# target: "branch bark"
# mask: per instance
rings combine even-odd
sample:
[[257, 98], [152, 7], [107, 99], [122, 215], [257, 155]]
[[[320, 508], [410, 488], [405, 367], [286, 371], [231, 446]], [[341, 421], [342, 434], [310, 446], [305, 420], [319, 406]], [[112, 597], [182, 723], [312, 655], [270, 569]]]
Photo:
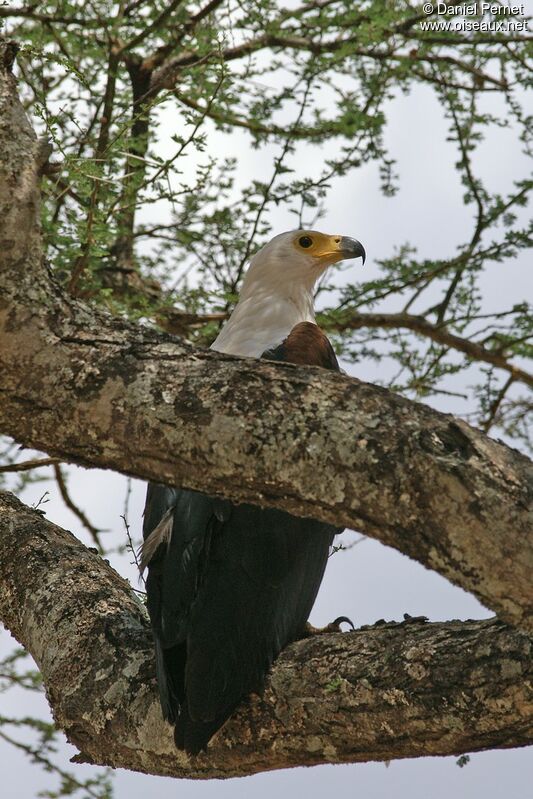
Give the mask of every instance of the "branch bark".
[[0, 491], [0, 617], [34, 657], [42, 673], [56, 722], [82, 753], [75, 759], [157, 774], [191, 778], [230, 777], [298, 765], [379, 760], [426, 755], [448, 755], [495, 747], [513, 747], [533, 743], [532, 640], [495, 620], [472, 622], [379, 624], [350, 633], [316, 636], [289, 646], [274, 665], [262, 697], [254, 696], [244, 703], [200, 757], [190, 758], [174, 749], [171, 727], [161, 719], [155, 682], [152, 644], [146, 612], [129, 587], [107, 564], [67, 532], [45, 520], [41, 512], [28, 509], [12, 495]]
[[62, 292], [43, 266], [38, 224], [38, 175], [44, 153], [20, 107], [9, 68], [14, 50], [5, 45], [0, 58], [0, 141], [5, 155], [0, 190], [0, 274], [1, 278], [0, 429], [24, 444], [60, 458], [268, 506], [358, 529], [409, 555], [469, 591], [510, 623], [533, 629], [531, 582], [533, 551], [531, 531], [532, 464], [526, 457], [455, 419], [371, 385], [317, 369], [240, 359], [209, 352], [94, 310]]

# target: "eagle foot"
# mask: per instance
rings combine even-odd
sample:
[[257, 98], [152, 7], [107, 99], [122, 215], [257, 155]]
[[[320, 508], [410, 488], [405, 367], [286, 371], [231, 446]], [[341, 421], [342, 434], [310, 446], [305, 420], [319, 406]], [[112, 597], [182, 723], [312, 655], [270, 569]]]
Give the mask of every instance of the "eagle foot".
[[313, 635], [343, 632], [341, 626], [344, 623], [350, 624], [352, 630], [356, 630], [352, 620], [345, 616], [338, 617], [332, 622], [321, 628], [315, 627], [308, 622], [306, 624], [303, 637], [309, 637]]

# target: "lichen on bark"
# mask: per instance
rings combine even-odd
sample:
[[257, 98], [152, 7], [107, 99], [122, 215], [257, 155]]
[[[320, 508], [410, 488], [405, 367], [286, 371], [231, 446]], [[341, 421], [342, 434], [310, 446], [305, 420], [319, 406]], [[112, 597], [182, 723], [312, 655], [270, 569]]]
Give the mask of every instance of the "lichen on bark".
[[156, 688], [151, 637], [146, 611], [127, 584], [109, 565], [75, 538], [3, 491], [0, 495], [0, 616], [20, 642], [32, 653], [42, 673], [55, 720], [81, 752], [78, 760], [172, 776], [203, 777], [237, 776], [275, 768], [324, 763], [359, 762], [425, 755], [458, 754], [483, 748], [521, 746], [533, 741], [532, 643], [530, 638], [497, 621], [430, 623], [419, 620], [378, 624], [349, 633], [312, 636], [287, 648], [274, 665], [262, 696], [251, 695], [213, 740], [206, 753], [192, 759], [174, 750], [172, 728], [162, 720]]

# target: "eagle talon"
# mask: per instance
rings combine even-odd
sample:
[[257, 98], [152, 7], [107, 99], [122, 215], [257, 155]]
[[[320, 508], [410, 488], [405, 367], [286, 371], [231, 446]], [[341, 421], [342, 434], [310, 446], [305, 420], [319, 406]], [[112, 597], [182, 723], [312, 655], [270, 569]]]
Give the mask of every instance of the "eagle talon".
[[308, 622], [306, 624], [304, 635], [303, 637], [309, 637], [313, 635], [316, 635], [342, 632], [341, 624], [346, 623], [350, 625], [352, 630], [356, 630], [352, 620], [345, 616], [340, 616], [333, 621], [321, 628], [315, 627]]
[[340, 626], [342, 623], [346, 623], [350, 625], [352, 631], [356, 630], [355, 629], [355, 625], [349, 617], [344, 616], [340, 616], [335, 619], [329, 626], [334, 626], [340, 631], [342, 631]]

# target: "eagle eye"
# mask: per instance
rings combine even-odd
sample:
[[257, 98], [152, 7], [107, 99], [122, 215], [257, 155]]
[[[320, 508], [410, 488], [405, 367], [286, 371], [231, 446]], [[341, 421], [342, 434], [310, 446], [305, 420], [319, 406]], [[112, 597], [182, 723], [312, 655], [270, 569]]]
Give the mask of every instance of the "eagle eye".
[[309, 248], [313, 243], [311, 237], [307, 236], [301, 236], [298, 241], [301, 247], [305, 248]]

